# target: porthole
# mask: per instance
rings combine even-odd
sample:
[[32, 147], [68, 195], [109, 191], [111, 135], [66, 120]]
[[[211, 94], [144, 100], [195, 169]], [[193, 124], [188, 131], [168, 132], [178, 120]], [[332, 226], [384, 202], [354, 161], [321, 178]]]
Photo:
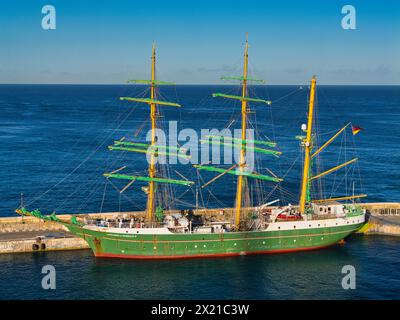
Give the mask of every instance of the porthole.
[[265, 241], [263, 241], [262, 244], [265, 244]]
[[293, 240], [295, 244], [296, 240], [296, 239]]
[[293, 226], [294, 230], [296, 227], [297, 226]]
[[197, 248], [197, 245], [193, 246], [196, 248]]
[[320, 227], [320, 224], [318, 224], [318, 227]]
[[206, 246], [204, 243], [203, 247], [205, 248]]
[[235, 246], [238, 244], [234, 243], [234, 247]]
[[278, 230], [279, 229], [282, 227], [278, 226]]
[[311, 224], [308, 226], [311, 227]]
[[155, 246], [152, 248], [155, 250], [158, 248]]

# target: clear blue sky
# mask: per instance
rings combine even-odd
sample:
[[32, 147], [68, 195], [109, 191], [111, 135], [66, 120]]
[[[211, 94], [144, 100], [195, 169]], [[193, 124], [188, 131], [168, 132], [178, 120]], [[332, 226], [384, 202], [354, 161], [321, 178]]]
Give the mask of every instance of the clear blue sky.
[[[1, 0], [0, 5], [0, 83], [121, 83], [130, 78], [148, 78], [151, 46], [154, 39], [158, 44], [158, 79], [180, 83], [218, 83], [222, 74], [232, 75], [240, 68], [245, 32], [249, 32], [250, 48], [250, 61], [253, 75], [264, 78], [271, 84], [299, 84], [307, 82], [312, 74], [317, 74], [321, 84], [400, 84], [400, 1], [356, 0], [341, 1], [333, 0], [303, 0], [293, 1], [279, 0], [247, 1], [197, 0], [176, 1], [172, 0], [130, 1], [38, 0]], [[47, 4], [55, 5], [57, 15], [57, 30], [44, 31], [41, 27], [41, 8]], [[343, 30], [341, 26], [341, 7], [347, 4], [355, 5], [357, 16], [357, 30]]]

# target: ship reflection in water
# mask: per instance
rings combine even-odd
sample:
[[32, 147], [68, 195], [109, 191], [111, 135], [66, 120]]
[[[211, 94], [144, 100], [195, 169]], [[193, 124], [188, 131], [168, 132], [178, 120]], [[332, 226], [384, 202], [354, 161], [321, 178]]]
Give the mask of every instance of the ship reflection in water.
[[[143, 261], [112, 259], [95, 259], [89, 250], [62, 252], [50, 252], [35, 254], [1, 255], [0, 287], [3, 299], [41, 299], [45, 298], [60, 299], [399, 299], [400, 282], [397, 277], [396, 261], [400, 260], [400, 253], [397, 249], [398, 239], [393, 237], [377, 236], [366, 237], [355, 235], [350, 237], [343, 247], [336, 246], [323, 250], [301, 253], [261, 256], [252, 256], [216, 259], [196, 259], [165, 261]], [[41, 270], [47, 263], [56, 267], [56, 290], [43, 290], [41, 286], [42, 277]], [[341, 285], [343, 275], [341, 271], [344, 265], [353, 265], [357, 273], [355, 290], [344, 290]]]

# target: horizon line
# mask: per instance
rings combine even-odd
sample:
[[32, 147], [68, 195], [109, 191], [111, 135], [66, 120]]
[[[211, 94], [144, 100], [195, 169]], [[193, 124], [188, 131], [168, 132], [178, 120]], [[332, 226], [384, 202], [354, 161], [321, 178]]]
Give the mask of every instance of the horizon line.
[[[133, 84], [127, 83], [121, 82], [123, 83], [0, 83], [0, 85], [80, 85], [82, 86], [89, 85], [119, 86], [123, 85], [126, 86], [146, 86], [143, 84]], [[348, 84], [342, 83], [320, 83], [319, 86], [340, 86], [338, 85], [345, 86], [400, 86], [400, 83], [378, 83], [374, 84], [352, 83]], [[176, 83], [171, 86], [208, 86], [212, 85], [212, 86], [216, 85], [221, 86], [236, 86], [239, 84], [229, 83]], [[308, 83], [288, 84], [282, 83], [276, 83], [272, 84], [252, 84], [252, 86], [306, 86], [310, 84]]]

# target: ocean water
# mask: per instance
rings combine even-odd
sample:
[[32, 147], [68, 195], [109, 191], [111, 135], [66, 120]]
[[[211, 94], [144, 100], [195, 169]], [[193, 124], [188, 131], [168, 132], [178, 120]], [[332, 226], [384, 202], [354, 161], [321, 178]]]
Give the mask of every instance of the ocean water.
[[[399, 298], [400, 274], [396, 267], [400, 257], [397, 238], [376, 236], [351, 236], [344, 247], [335, 247], [320, 251], [272, 256], [259, 256], [218, 259], [145, 262], [94, 259], [90, 251], [0, 255], [0, 299], [68, 298], [73, 299], [95, 298], [128, 299], [159, 298], [163, 299], [230, 298], [255, 299], [348, 299], [371, 298], [386, 299]], [[20, 204], [22, 192], [24, 204], [32, 209], [39, 208], [44, 212], [75, 213], [138, 210], [145, 208], [145, 196], [136, 183], [121, 195], [117, 192], [124, 184], [107, 182], [102, 174], [127, 165], [127, 173], [145, 174], [146, 160], [141, 155], [107, 150], [107, 146], [124, 136], [143, 141], [147, 134], [148, 107], [119, 101], [120, 96], [144, 96], [148, 94], [144, 87], [119, 85], [0, 85], [0, 157], [2, 165], [0, 216], [11, 216]], [[349, 132], [338, 138], [321, 156], [316, 165], [321, 171], [355, 157], [360, 158], [357, 165], [327, 177], [314, 192], [315, 196], [329, 196], [350, 194], [354, 180], [355, 192], [367, 193], [369, 202], [400, 201], [400, 86], [318, 86], [317, 125], [320, 135], [317, 141], [322, 142], [349, 121], [365, 129], [355, 137]], [[272, 100], [272, 106], [254, 105], [256, 114], [251, 114], [252, 126], [258, 130], [257, 138], [276, 140], [282, 155], [280, 159], [264, 156], [257, 170], [265, 175], [267, 167], [285, 180], [279, 188], [267, 183], [259, 185], [258, 203], [279, 198], [284, 203], [297, 202], [302, 158], [296, 135], [301, 134], [300, 127], [306, 118], [308, 86], [261, 86], [250, 89], [253, 95]], [[164, 107], [162, 111], [163, 120], [178, 121], [178, 129], [192, 129], [199, 134], [201, 129], [223, 128], [230, 124], [232, 129], [238, 127], [239, 105], [210, 97], [212, 92], [238, 93], [238, 88], [230, 86], [178, 86], [162, 88], [161, 98], [181, 103], [183, 108]], [[233, 177], [223, 177], [202, 193], [198, 204], [210, 207], [233, 206], [235, 186]], [[49, 292], [41, 289], [41, 266], [53, 264], [57, 271], [57, 290]], [[355, 265], [357, 272], [357, 290], [343, 290], [341, 286], [341, 267], [348, 264]], [[172, 190], [178, 200], [170, 205], [179, 208], [194, 207], [195, 190], [177, 187]], [[178, 164], [171, 167], [171, 176], [176, 171], [200, 184], [196, 171], [189, 165]], [[206, 182], [215, 175], [202, 172], [201, 179]]]

